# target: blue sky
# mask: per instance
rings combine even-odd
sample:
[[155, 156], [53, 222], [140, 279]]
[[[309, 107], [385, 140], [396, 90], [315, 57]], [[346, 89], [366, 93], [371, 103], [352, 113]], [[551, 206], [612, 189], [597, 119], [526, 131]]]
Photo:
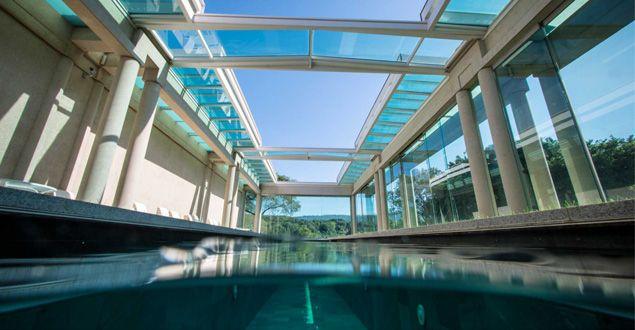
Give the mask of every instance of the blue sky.
[[[240, 85], [249, 105], [261, 134], [264, 146], [295, 147], [324, 147], [353, 148], [357, 136], [387, 76], [386, 74], [340, 73], [328, 72], [248, 70], [235, 70]], [[342, 162], [272, 161], [275, 169], [281, 174], [287, 175], [299, 181], [335, 181]]]

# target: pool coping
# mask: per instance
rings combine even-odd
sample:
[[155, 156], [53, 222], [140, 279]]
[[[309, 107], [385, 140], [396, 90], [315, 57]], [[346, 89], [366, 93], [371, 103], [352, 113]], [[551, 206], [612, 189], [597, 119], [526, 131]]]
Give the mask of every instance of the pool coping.
[[0, 187], [0, 213], [29, 214], [48, 216], [62, 217], [70, 221], [78, 221], [108, 224], [128, 225], [151, 228], [195, 232], [219, 235], [249, 237], [263, 237], [265, 236], [251, 231], [230, 228], [203, 223], [179, 219], [103, 205], [45, 195], [8, 188]]
[[483, 219], [468, 220], [417, 227], [393, 229], [384, 231], [361, 233], [324, 239], [330, 241], [339, 241], [400, 237], [470, 233], [546, 228], [551, 227], [601, 225], [629, 222], [635, 222], [635, 200], [625, 200], [621, 201], [551, 210], [531, 212], [522, 214], [501, 216]]

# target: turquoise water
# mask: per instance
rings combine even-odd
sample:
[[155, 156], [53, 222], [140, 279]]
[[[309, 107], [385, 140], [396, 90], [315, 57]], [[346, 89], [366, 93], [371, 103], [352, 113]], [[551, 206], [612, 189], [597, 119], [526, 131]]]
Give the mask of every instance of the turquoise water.
[[538, 329], [634, 329], [634, 305], [633, 256], [616, 253], [575, 253], [534, 249], [509, 249], [478, 247], [430, 247], [414, 245], [356, 244], [313, 242], [265, 242], [211, 238], [200, 242], [149, 250], [37, 259], [0, 259], [0, 329]]

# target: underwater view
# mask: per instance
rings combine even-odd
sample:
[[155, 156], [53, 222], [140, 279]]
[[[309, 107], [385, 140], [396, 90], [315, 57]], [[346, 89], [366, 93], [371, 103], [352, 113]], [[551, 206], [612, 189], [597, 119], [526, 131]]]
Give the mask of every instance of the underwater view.
[[0, 329], [7, 329], [325, 329], [633, 329], [635, 289], [633, 257], [617, 254], [479, 247], [435, 247], [404, 244], [399, 245], [297, 241], [282, 242], [217, 238], [146, 250], [85, 255], [66, 255], [54, 258], [0, 259]]

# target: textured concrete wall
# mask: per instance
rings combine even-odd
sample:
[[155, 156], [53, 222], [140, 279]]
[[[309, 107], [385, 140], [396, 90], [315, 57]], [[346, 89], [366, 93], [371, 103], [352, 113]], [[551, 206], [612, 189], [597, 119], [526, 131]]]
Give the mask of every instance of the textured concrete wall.
[[[64, 189], [76, 194], [83, 188], [87, 175], [86, 166], [90, 165], [93, 146], [107, 93], [103, 95], [99, 112], [88, 126], [89, 133], [84, 136], [89, 147], [74, 155], [74, 139], [88, 127], [81, 127], [83, 113], [95, 80], [85, 75], [78, 67], [73, 67], [69, 81], [60, 94], [42, 130], [33, 133], [32, 128], [61, 55], [43, 40], [35, 35], [12, 17], [0, 10], [0, 42], [6, 51], [0, 52], [0, 177], [11, 178], [24, 147], [24, 142], [30, 134], [40, 134], [39, 141], [28, 165], [27, 180]], [[209, 205], [208, 223], [218, 222], [221, 218], [225, 183], [221, 170], [210, 175], [212, 165], [208, 164], [206, 152], [172, 122], [166, 121], [166, 116], [156, 116], [143, 168], [144, 178], [135, 201], [145, 204], [149, 212], [155, 213], [158, 207], [164, 207], [177, 212], [181, 215], [190, 214], [202, 215], [204, 206]], [[122, 181], [121, 172], [126, 160], [126, 154], [138, 99], [137, 90], [128, 110], [124, 126], [102, 201], [106, 205], [116, 204]], [[74, 165], [67, 186], [63, 183], [66, 167]]]
[[47, 88], [46, 82], [51, 80], [55, 65], [60, 57], [58, 53], [35, 37], [24, 27], [3, 11], [0, 11], [0, 41], [3, 49], [0, 54], [0, 177], [10, 177], [20, 156], [21, 151], [34, 122]]

